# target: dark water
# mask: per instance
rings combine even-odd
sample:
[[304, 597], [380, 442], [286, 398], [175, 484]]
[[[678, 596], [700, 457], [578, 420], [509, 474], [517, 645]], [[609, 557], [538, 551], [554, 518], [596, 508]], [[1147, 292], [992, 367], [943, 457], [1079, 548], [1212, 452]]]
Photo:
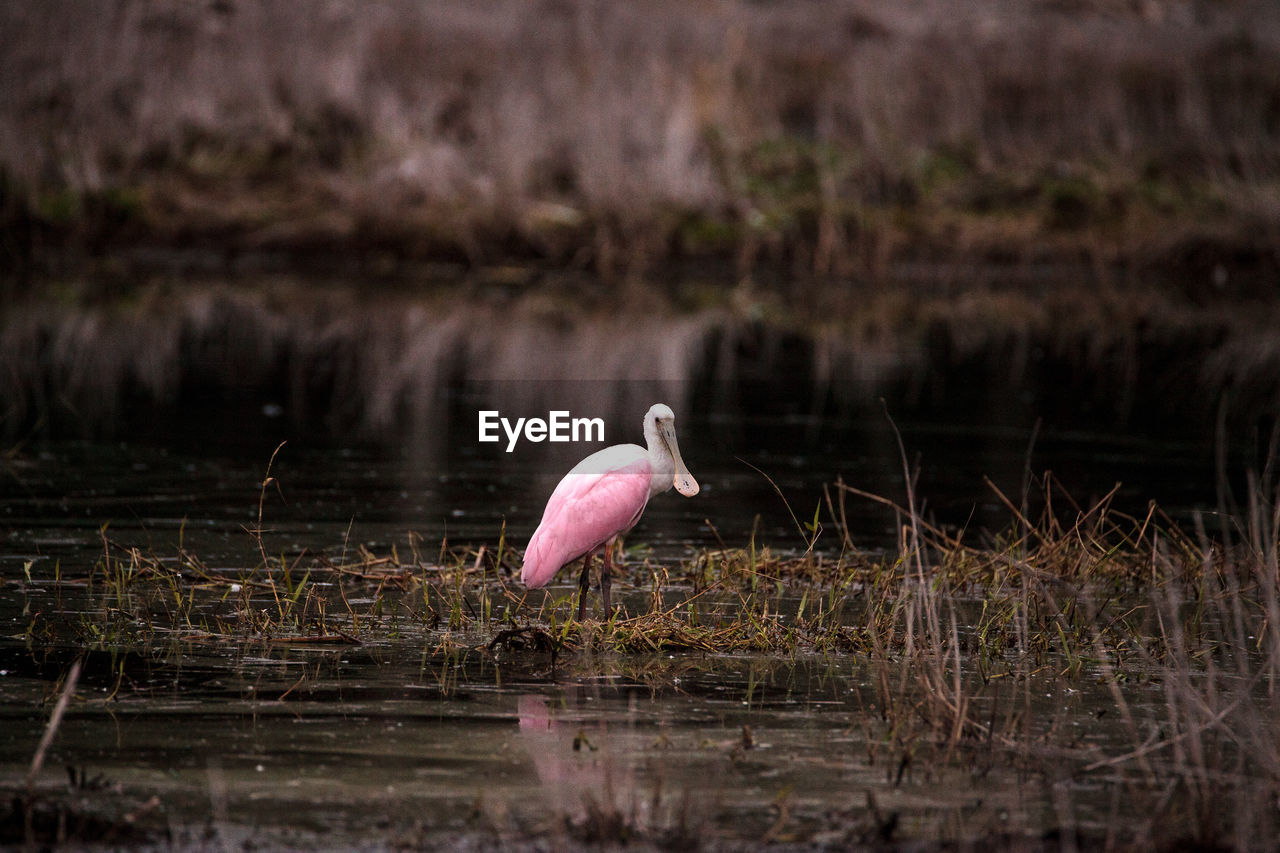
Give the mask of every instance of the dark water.
[[[181, 847], [434, 845], [476, 836], [516, 843], [533, 835], [568, 847], [620, 832], [681, 846], [694, 837], [737, 843], [797, 840], [838, 845], [874, 841], [893, 814], [899, 837], [967, 839], [1073, 829], [1103, 833], [1116, 790], [1090, 783], [1055, 787], [1007, 762], [973, 757], [962, 763], [911, 762], [914, 746], [898, 742], [876, 709], [879, 673], [853, 657], [669, 655], [506, 660], [483, 650], [487, 635], [442, 648], [438, 634], [411, 625], [357, 647], [334, 649], [157, 637], [140, 650], [91, 652], [78, 693], [39, 781], [45, 790], [59, 790], [71, 767], [91, 780], [71, 794], [85, 813], [136, 814]], [[412, 532], [430, 555], [441, 541], [495, 544], [502, 527], [522, 547], [555, 480], [590, 446], [522, 444], [513, 454], [475, 442], [466, 401], [451, 408], [447, 440], [418, 436], [391, 443], [344, 443], [302, 432], [258, 411], [236, 422], [165, 423], [110, 442], [34, 441], [16, 448], [2, 463], [3, 547], [0, 552], [0, 782], [19, 787], [48, 716], [49, 702], [76, 649], [31, 649], [20, 639], [33, 612], [102, 608], [53, 591], [50, 577], [84, 575], [103, 551], [103, 537], [167, 557], [183, 546], [213, 568], [248, 569], [260, 559], [245, 527], [257, 524], [261, 480], [280, 441], [262, 514], [268, 553], [407, 550]], [[879, 406], [823, 419], [783, 406], [776, 410], [698, 409], [677, 413], [682, 451], [704, 491], [692, 501], [672, 493], [656, 498], [628, 543], [670, 560], [717, 542], [801, 546], [788, 506], [805, 523], [819, 506], [828, 548], [840, 547], [822, 496], [837, 476], [861, 489], [905, 501], [903, 464], [892, 428]], [[1212, 443], [1203, 435], [1157, 435], [907, 412], [895, 415], [926, 511], [949, 523], [999, 527], [1009, 520], [983, 476], [1020, 502], [1026, 472], [1051, 469], [1082, 506], [1122, 483], [1116, 506], [1142, 514], [1151, 498], [1182, 518], [1218, 501]], [[1119, 725], [1108, 689], [1088, 676], [1067, 689], [1048, 671], [1028, 680], [1019, 701], [1033, 731], [1077, 730], [1080, 749], [1124, 750], [1131, 733]], [[896, 539], [893, 513], [852, 497], [846, 502], [851, 538], [863, 550], [893, 549]], [[1134, 714], [1161, 700], [1158, 686], [1126, 687]], [[638, 417], [609, 440], [639, 441]]]
[[[1038, 836], [1046, 826], [1061, 826], [1050, 791], [1007, 762], [979, 755], [958, 768], [907, 763], [877, 713], [873, 671], [851, 659], [653, 658], [580, 662], [558, 671], [506, 664], [475, 654], [441, 662], [425, 654], [418, 639], [335, 651], [245, 647], [228, 655], [184, 644], [151, 660], [125, 660], [132, 687], [108, 703], [110, 661], [97, 659], [58, 741], [46, 782], [65, 776], [61, 763], [86, 768], [132, 807], [158, 795], [171, 839], [182, 845], [356, 846], [438, 845], [480, 834], [513, 842], [534, 834], [574, 845], [590, 837], [593, 811], [614, 815], [638, 837], [740, 842], [805, 839], [841, 845], [877, 837], [868, 791], [884, 814], [899, 815], [899, 835], [920, 839], [980, 838], [1001, 833]], [[1033, 679], [1034, 737], [1063, 726], [1077, 729], [1081, 749], [1122, 748], [1125, 734], [1118, 725], [1096, 725], [1098, 711], [1111, 706], [1105, 690], [1097, 685], [1065, 694], [1049, 678]], [[24, 657], [5, 654], [0, 761], [6, 782], [18, 776], [43, 727], [43, 717], [27, 710], [48, 688]], [[1069, 801], [1070, 826], [1096, 832], [1108, 821], [1108, 798], [1083, 786], [1059, 791], [1057, 806]], [[1155, 688], [1132, 691], [1136, 708], [1160, 696]]]
[[[261, 509], [269, 547], [289, 553], [403, 546], [413, 532], [432, 550], [445, 538], [454, 543], [496, 543], [505, 522], [508, 539], [520, 547], [537, 524], [547, 496], [563, 472], [602, 443], [518, 443], [513, 451], [477, 441], [476, 411], [489, 403], [466, 397], [454, 403], [439, 435], [410, 434], [391, 442], [336, 441], [262, 415], [231, 421], [165, 422], [112, 441], [36, 441], [18, 446], [0, 465], [0, 498], [4, 543], [0, 569], [11, 576], [26, 563], [89, 566], [102, 548], [102, 527], [116, 541], [164, 553], [181, 543], [213, 565], [244, 568], [256, 561], [257, 550], [244, 529], [258, 522], [260, 487], [274, 450], [282, 442]], [[813, 416], [800, 409], [693, 409], [676, 414], [683, 456], [703, 489], [692, 501], [671, 492], [653, 500], [628, 544], [651, 546], [660, 557], [675, 558], [699, 546], [746, 546], [754, 529], [758, 542], [782, 549], [804, 547], [792, 515], [806, 525], [818, 510], [827, 548], [840, 547], [827, 498], [837, 480], [906, 505], [906, 469], [916, 477], [915, 494], [925, 513], [944, 523], [999, 530], [1012, 520], [987, 478], [1015, 504], [1039, 502], [1041, 476], [1052, 471], [1056, 507], [1089, 506], [1118, 485], [1114, 507], [1142, 515], [1152, 499], [1176, 519], [1218, 508], [1220, 482], [1212, 437], [1201, 432], [1152, 434], [1112, 428], [992, 421], [989, 412], [892, 413], [906, 452], [905, 463], [885, 409], [878, 405], [836, 416]], [[876, 551], [896, 543], [894, 513], [863, 498], [848, 496], [844, 521], [856, 546]], [[605, 443], [642, 442], [639, 413], [632, 422], [609, 418]], [[1241, 455], [1227, 447], [1231, 474], [1238, 473]]]

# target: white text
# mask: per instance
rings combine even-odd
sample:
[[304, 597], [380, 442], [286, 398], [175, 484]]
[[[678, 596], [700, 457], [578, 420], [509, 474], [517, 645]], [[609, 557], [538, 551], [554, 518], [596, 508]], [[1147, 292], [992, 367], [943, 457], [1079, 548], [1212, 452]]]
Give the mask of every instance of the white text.
[[499, 427], [507, 440], [506, 452], [512, 452], [521, 435], [529, 441], [537, 443], [544, 441], [559, 442], [604, 441], [604, 422], [602, 418], [572, 418], [567, 410], [550, 411], [547, 419], [535, 418], [519, 418], [513, 423], [495, 410], [480, 410], [478, 414], [478, 440], [483, 443], [500, 441]]

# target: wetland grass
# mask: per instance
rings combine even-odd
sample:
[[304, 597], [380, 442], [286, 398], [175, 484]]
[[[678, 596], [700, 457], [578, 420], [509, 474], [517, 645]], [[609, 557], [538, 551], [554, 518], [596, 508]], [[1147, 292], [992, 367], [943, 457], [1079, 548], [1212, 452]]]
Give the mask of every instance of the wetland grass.
[[[213, 568], [182, 545], [166, 557], [115, 540], [103, 526], [101, 558], [84, 573], [54, 565], [49, 577], [30, 576], [25, 583], [63, 594], [80, 589], [91, 609], [35, 612], [27, 638], [53, 637], [70, 628], [85, 643], [139, 642], [165, 636], [309, 642], [376, 638], [394, 622], [411, 622], [430, 634], [465, 636], [502, 644], [539, 630], [569, 651], [581, 643], [599, 651], [818, 652], [970, 654], [984, 679], [1009, 677], [1011, 661], [1038, 667], [1057, 660], [1068, 675], [1102, 659], [1122, 663], [1139, 651], [1157, 661], [1175, 642], [1161, 612], [1170, 596], [1179, 603], [1177, 644], [1211, 648], [1207, 620], [1228, 617], [1234, 626], [1277, 621], [1275, 503], [1256, 480], [1246, 517], [1237, 523], [1234, 545], [1209, 539], [1203, 524], [1185, 533], [1154, 505], [1140, 518], [1113, 508], [1114, 489], [1090, 507], [1079, 507], [1049, 473], [1043, 478], [1036, 519], [988, 482], [1012, 518], [1008, 529], [995, 533], [943, 529], [920, 517], [911, 500], [904, 507], [838, 480], [827, 489], [824, 518], [808, 523], [803, 553], [758, 546], [703, 548], [672, 565], [641, 557], [620, 570], [629, 592], [608, 620], [573, 620], [574, 593], [526, 591], [514, 582], [520, 559], [501, 531], [495, 547], [441, 544], [433, 559], [424, 555], [420, 536], [380, 557], [361, 545], [272, 556], [265, 540], [261, 502], [255, 526], [246, 527], [258, 559], [250, 568]], [[868, 554], [855, 549], [846, 531], [851, 500], [874, 502], [900, 515], [897, 553]], [[1280, 658], [1280, 641], [1263, 629], [1258, 647]], [[262, 485], [263, 493], [275, 483], [269, 472]]]
[[[1006, 530], [987, 532], [941, 528], [922, 516], [914, 493], [902, 505], [836, 480], [800, 551], [719, 543], [671, 564], [634, 551], [616, 582], [620, 605], [607, 619], [576, 620], [576, 594], [568, 587], [529, 592], [517, 585], [519, 554], [499, 531], [495, 545], [442, 545], [429, 555], [418, 537], [382, 556], [345, 542], [328, 553], [273, 554], [261, 515], [250, 532], [251, 566], [214, 568], [183, 548], [164, 557], [114, 540], [104, 527], [101, 558], [84, 573], [65, 566], [24, 582], [33, 602], [23, 636], [33, 655], [56, 648], [165, 657], [202, 643], [241, 649], [359, 643], [370, 649], [420, 649], [444, 696], [461, 688], [457, 668], [466, 660], [488, 660], [498, 669], [562, 678], [611, 672], [667, 691], [689, 672], [743, 658], [785, 667], [818, 665], [858, 684], [865, 764], [879, 770], [887, 793], [958, 773], [977, 780], [1010, 765], [1040, 783], [1057, 811], [1056, 832], [1124, 849], [1146, 845], [1217, 844], [1240, 850], [1280, 829], [1274, 804], [1280, 793], [1280, 722], [1271, 710], [1280, 673], [1277, 566], [1280, 501], [1269, 470], [1253, 479], [1241, 516], [1226, 522], [1231, 538], [1211, 536], [1203, 519], [1185, 531], [1154, 506], [1138, 516], [1114, 508], [1114, 491], [1082, 507], [1047, 473], [1018, 502], [991, 488], [1010, 515]], [[604, 799], [565, 827], [584, 838], [659, 839], [667, 828], [642, 822], [626, 802]], [[867, 502], [898, 512], [901, 535], [896, 550], [873, 555], [853, 549], [845, 520]], [[1113, 820], [1078, 818], [1072, 799], [1078, 787], [1102, 786], [1118, 799]], [[836, 821], [858, 837], [897, 831], [893, 811], [867, 807]], [[1083, 721], [1068, 705], [1082, 692], [1110, 698]], [[307, 693], [306, 674], [281, 688], [280, 702]], [[123, 664], [107, 702], [134, 689]], [[1090, 730], [1103, 713], [1111, 716], [1104, 735]]]

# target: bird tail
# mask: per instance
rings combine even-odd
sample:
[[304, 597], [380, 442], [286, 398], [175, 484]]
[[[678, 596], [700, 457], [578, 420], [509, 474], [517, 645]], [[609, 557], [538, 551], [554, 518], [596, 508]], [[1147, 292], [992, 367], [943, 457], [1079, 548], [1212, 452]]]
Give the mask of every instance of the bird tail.
[[523, 559], [521, 574], [521, 580], [528, 588], [538, 588], [546, 585], [563, 564], [556, 561], [555, 556], [540, 527], [531, 538]]

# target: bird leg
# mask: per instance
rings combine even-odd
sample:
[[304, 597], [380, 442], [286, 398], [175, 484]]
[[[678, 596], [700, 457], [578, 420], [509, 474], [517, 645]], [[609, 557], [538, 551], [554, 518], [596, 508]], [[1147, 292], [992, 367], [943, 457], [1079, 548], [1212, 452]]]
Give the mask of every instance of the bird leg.
[[588, 552], [583, 559], [583, 566], [579, 582], [580, 593], [578, 613], [578, 621], [581, 622], [585, 619], [585, 611], [590, 581], [590, 566], [592, 553]]
[[601, 570], [601, 580], [600, 585], [603, 601], [604, 617], [606, 621], [612, 616], [610, 594], [612, 566], [611, 553], [614, 543], [608, 543], [603, 550], [603, 558]]

